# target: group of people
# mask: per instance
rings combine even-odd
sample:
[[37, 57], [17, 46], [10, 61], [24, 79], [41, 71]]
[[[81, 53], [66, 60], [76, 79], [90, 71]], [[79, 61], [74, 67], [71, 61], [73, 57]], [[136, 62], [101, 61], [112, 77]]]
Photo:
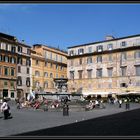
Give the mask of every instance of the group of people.
[[[124, 101], [124, 103], [126, 104], [126, 108], [125, 106], [126, 110], [129, 110], [130, 108], [129, 98], [126, 98]], [[113, 101], [117, 101], [113, 103], [116, 103], [118, 102], [119, 104], [119, 108], [123, 107], [122, 106], [123, 101], [120, 97], [120, 99], [116, 99]]]
[[95, 107], [104, 108], [105, 108], [105, 105], [103, 104], [103, 100], [94, 100], [92, 101], [91, 99], [88, 105], [86, 105], [86, 110], [91, 110], [95, 108]]

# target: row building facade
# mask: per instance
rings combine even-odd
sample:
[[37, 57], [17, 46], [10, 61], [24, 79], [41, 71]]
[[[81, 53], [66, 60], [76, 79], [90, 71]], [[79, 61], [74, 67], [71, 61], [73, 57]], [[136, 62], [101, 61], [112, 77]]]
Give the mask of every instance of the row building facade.
[[67, 78], [67, 52], [64, 51], [57, 48], [52, 47], [40, 44], [36, 44], [34, 45], [33, 45], [31, 53], [32, 73], [32, 89], [36, 91], [37, 92], [48, 92], [55, 93], [56, 91], [56, 86], [54, 82], [54, 78]]
[[[30, 54], [27, 53], [30, 52], [31, 47], [27, 45], [26, 46], [23, 42], [19, 42], [15, 36], [8, 35], [3, 33], [0, 33], [0, 96], [3, 97], [14, 99], [18, 97], [26, 97], [26, 94], [29, 94], [31, 90], [30, 83], [30, 73], [31, 69], [30, 58]], [[28, 68], [30, 72], [26, 73], [26, 72]]]
[[105, 40], [86, 44], [74, 46], [68, 48], [68, 65], [67, 72], [69, 81], [68, 86], [69, 84], [69, 91], [72, 92], [77, 92], [85, 94], [83, 95], [96, 94], [94, 95], [101, 94], [119, 94], [125, 92], [134, 92], [132, 93], [139, 92], [140, 94], [140, 35], [132, 35], [134, 36], [130, 36], [119, 38], [115, 38], [112, 36], [107, 36]]

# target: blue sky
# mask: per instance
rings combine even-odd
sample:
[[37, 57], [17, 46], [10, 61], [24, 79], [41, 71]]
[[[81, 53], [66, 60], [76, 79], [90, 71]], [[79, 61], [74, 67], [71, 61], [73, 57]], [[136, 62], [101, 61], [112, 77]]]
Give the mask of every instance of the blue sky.
[[61, 48], [66, 50], [67, 48], [72, 46], [104, 40], [106, 35], [112, 35], [115, 37], [120, 37], [138, 34], [140, 34], [140, 4], [0, 4], [0, 32], [1, 32], [16, 36], [20, 40], [25, 40], [26, 44], [31, 45], [38, 43], [42, 44]]

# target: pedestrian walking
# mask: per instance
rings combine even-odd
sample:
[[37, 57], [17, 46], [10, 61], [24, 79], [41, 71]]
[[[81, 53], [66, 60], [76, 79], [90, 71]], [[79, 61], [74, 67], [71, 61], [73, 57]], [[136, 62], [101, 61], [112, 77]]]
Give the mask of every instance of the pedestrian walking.
[[3, 103], [1, 107], [1, 112], [5, 113], [4, 114], [4, 119], [7, 119], [11, 116], [10, 107], [8, 104], [6, 98], [5, 100], [4, 98]]
[[130, 108], [129, 98], [128, 98], [125, 100], [126, 104], [126, 110], [129, 110]]
[[122, 101], [123, 100], [119, 99], [119, 108], [123, 107], [122, 106]]

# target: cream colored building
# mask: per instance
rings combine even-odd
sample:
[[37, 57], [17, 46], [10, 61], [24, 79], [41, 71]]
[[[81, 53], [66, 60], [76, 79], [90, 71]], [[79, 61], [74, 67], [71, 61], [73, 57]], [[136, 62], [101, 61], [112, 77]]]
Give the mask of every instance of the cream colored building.
[[79, 92], [84, 94], [85, 95], [93, 94], [97, 95], [98, 94], [102, 94], [106, 95], [114, 93], [115, 94], [119, 94], [125, 92], [140, 93], [140, 35], [132, 35], [134, 36], [130, 36], [119, 38], [115, 38], [111, 36], [107, 36], [105, 40], [97, 42], [69, 47], [68, 50], [68, 68], [67, 70], [69, 82], [68, 85], [70, 93], [71, 92]]
[[59, 49], [39, 44], [37, 44], [33, 46], [31, 56], [32, 60], [32, 89], [33, 89], [40, 92], [41, 90], [41, 92], [45, 91], [46, 92], [50, 92], [55, 93], [56, 91], [55, 83], [54, 82], [54, 78], [67, 78], [67, 53]]

